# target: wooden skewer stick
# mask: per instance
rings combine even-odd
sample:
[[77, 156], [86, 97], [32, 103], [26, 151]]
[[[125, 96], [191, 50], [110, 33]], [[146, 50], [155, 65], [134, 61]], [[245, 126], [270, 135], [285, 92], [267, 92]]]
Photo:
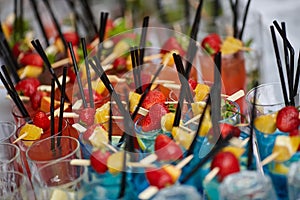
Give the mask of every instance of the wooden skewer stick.
[[278, 152], [275, 152], [265, 158], [261, 163], [261, 166], [267, 165], [268, 164], [274, 160], [279, 154]]
[[234, 102], [245, 95], [245, 94], [244, 90], [240, 90], [234, 93], [235, 94], [229, 95], [221, 94], [221, 96], [226, 98], [228, 100]]
[[90, 166], [91, 164], [91, 163], [89, 159], [72, 159], [70, 162], [71, 165], [80, 166]]
[[20, 136], [15, 140], [12, 142], [14, 144], [26, 137], [29, 133], [26, 132]]
[[214, 168], [206, 175], [204, 179], [204, 183], [208, 183], [209, 182], [219, 173], [220, 169], [219, 167], [216, 167]]

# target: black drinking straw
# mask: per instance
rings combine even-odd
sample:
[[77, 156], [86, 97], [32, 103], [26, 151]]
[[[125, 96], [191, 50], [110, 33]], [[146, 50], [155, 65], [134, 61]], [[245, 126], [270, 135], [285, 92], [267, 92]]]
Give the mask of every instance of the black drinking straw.
[[243, 21], [241, 30], [239, 34], [239, 39], [242, 40], [243, 35], [246, 23], [246, 20], [248, 15], [248, 11], [250, 6], [251, 0], [248, 0], [246, 6], [243, 18]]
[[51, 97], [50, 108], [50, 117], [51, 115], [50, 124], [51, 138], [52, 136], [51, 143], [51, 149], [52, 151], [55, 147], [55, 141], [53, 135], [54, 137], [55, 131], [55, 121], [54, 112], [55, 108], [54, 110], [55, 94], [55, 81], [52, 77], [51, 82], [51, 95], [50, 99]]
[[[61, 93], [63, 92], [62, 89], [62, 87], [58, 79], [58, 78], [55, 73], [54, 70], [51, 65], [50, 61], [49, 61], [47, 56], [43, 49], [43, 47], [42, 47], [40, 42], [37, 38], [36, 40], [32, 40], [31, 43], [35, 49], [36, 50], [43, 60], [50, 73], [54, 79]], [[70, 102], [70, 101], [66, 95], [66, 101]]]
[[190, 20], [189, 22], [190, 18], [190, 9], [189, 0], [184, 0], [184, 12], [185, 26], [185, 30], [187, 31], [190, 25]]
[[200, 118], [199, 121], [197, 128], [197, 130], [194, 136], [193, 140], [191, 144], [187, 150], [187, 156], [191, 155], [192, 154], [193, 154], [194, 149], [197, 143], [197, 138], [201, 128], [202, 124], [204, 120], [206, 111], [210, 105], [211, 103], [210, 93], [209, 95], [208, 93], [208, 95], [205, 106], [202, 113]]
[[217, 142], [213, 147], [209, 153], [202, 159], [200, 161], [195, 167], [193, 167], [191, 171], [180, 180], [180, 183], [183, 184], [187, 182], [199, 169], [200, 168], [215, 155], [224, 147], [228, 145], [229, 144], [229, 140], [232, 138], [232, 134], [228, 134], [224, 139], [221, 137], [220, 136]]
[[108, 17], [108, 13], [106, 12], [101, 12], [100, 17], [100, 22], [98, 34], [99, 39], [98, 56], [98, 57], [101, 61], [102, 51], [102, 46], [101, 46], [104, 40], [106, 27]]
[[23, 38], [24, 38], [24, 33], [23, 18], [24, 6], [23, 2], [24, 4], [23, 0], [20, 0], [20, 17], [19, 15], [20, 19], [19, 17], [20, 32], [20, 37]]
[[278, 69], [280, 78], [281, 86], [285, 103], [286, 106], [290, 105], [289, 104], [287, 93], [286, 89], [284, 76], [282, 67], [282, 63], [280, 57], [278, 46], [276, 38], [275, 31], [273, 26], [270, 26], [271, 33], [272, 37], [273, 44], [276, 58], [277, 64]]
[[52, 9], [48, 0], [45, 0], [43, 1], [50, 14], [50, 15], [55, 26], [61, 40], [64, 46], [64, 51], [66, 54], [67, 50], [67, 43], [64, 37], [59, 24]]
[[75, 56], [74, 50], [71, 42], [68, 42], [68, 45], [70, 52], [73, 64], [73, 66], [76, 77], [79, 89], [80, 95], [81, 96], [84, 108], [87, 108], [87, 104], [84, 93], [83, 86], [81, 80], [80, 73], [79, 75], [79, 70], [77, 64], [77, 62]]
[[[67, 71], [67, 67], [64, 67], [63, 70], [63, 74], [62, 87], [62, 91], [60, 101], [60, 109], [59, 116], [58, 133], [59, 133], [58, 136], [62, 136], [62, 131], [63, 119], [64, 109], [65, 97], [66, 97], [65, 93], [66, 83]], [[60, 139], [58, 139], [57, 142], [57, 146], [60, 146]]]
[[139, 59], [138, 53], [138, 49], [134, 48], [136, 47], [131, 47], [130, 50], [131, 59], [132, 63], [133, 72], [133, 76], [136, 89], [135, 91], [139, 94], [142, 94], [143, 91], [142, 90], [141, 79], [140, 81], [139, 67], [138, 63], [137, 63]]
[[298, 87], [299, 85], [300, 71], [300, 52], [299, 50], [297, 65], [296, 75], [295, 78], [295, 82], [293, 90], [294, 96], [298, 95], [297, 94]]
[[230, 3], [233, 14], [233, 29], [234, 33], [233, 34], [234, 38], [237, 38], [238, 34], [238, 4], [239, 0], [235, 0], [235, 4], [233, 1], [234, 0], [230, 0]]
[[93, 108], [95, 107], [94, 103], [93, 90], [92, 91], [91, 77], [89, 65], [88, 60], [88, 56], [87, 51], [85, 38], [81, 38], [81, 41], [83, 52], [85, 65], [87, 77], [88, 88], [89, 94], [89, 99], [90, 107]]
[[36, 0], [30, 0], [32, 8], [33, 8], [34, 13], [35, 17], [37, 20], [39, 27], [41, 31], [47, 47], [48, 45], [49, 47], [49, 43], [48, 39], [43, 23], [41, 19], [40, 14], [38, 10], [37, 3], [36, 5]]
[[113, 104], [112, 102], [113, 100], [111, 95], [110, 99], [109, 108], [109, 123], [108, 138], [110, 145], [112, 141], [113, 129], [113, 124], [112, 122], [113, 118], [112, 120], [113, 115], [112, 108]]
[[[126, 187], [126, 183], [127, 171], [126, 173], [127, 164], [126, 166], [127, 160], [127, 155], [126, 151], [124, 151], [123, 160], [122, 174], [121, 178], [120, 187], [119, 195], [118, 199], [123, 199], [124, 195], [125, 195]], [[130, 140], [129, 139], [128, 136], [130, 135], [127, 135], [126, 141]], [[128, 143], [127, 141], [126, 144]]]
[[[18, 23], [18, 19], [17, 21], [18, 15], [18, 1], [16, 0], [14, 0], [14, 13], [15, 17], [14, 24], [13, 25], [15, 29], [17, 29]], [[13, 35], [14, 39], [15, 41], [16, 39], [16, 31]]]
[[87, 1], [86, 0], [83, 0], [79, 1], [83, 7], [85, 11], [84, 12], [86, 15], [87, 13], [87, 18], [92, 26], [93, 29], [96, 34], [97, 34], [98, 30], [97, 32], [97, 27], [95, 22], [93, 14], [91, 10]]
[[[14, 63], [15, 59], [16, 58], [11, 57], [10, 53], [7, 49], [6, 46], [3, 41], [0, 41], [0, 50], [1, 54], [3, 57], [5, 61], [6, 65], [10, 66], [10, 71], [14, 80], [16, 83], [20, 81], [20, 78], [17, 73], [17, 69], [18, 65]], [[1, 22], [0, 25], [1, 27]]]
[[290, 104], [293, 105], [294, 105], [293, 90], [293, 85], [294, 79], [293, 81], [294, 71], [294, 55], [289, 55], [292, 57], [289, 57], [287, 44], [287, 40], [286, 27], [284, 22], [281, 23], [282, 27], [283, 41], [284, 55], [286, 68], [288, 84], [289, 94]]
[[175, 116], [173, 124], [173, 127], [178, 127], [180, 123], [181, 116], [184, 100], [187, 94], [186, 81], [186, 80], [183, 76], [184, 71], [182, 63], [180, 56], [174, 53], [173, 56], [173, 57], [178, 74], [179, 80], [180, 78], [181, 85], [179, 98], [176, 109]]
[[253, 159], [253, 144], [254, 144], [253, 140], [254, 122], [256, 115], [256, 107], [257, 95], [257, 91], [258, 83], [257, 81], [254, 85], [254, 93], [253, 104], [251, 112], [250, 129], [249, 142], [248, 144], [247, 167], [248, 170], [251, 170]]
[[192, 63], [194, 59], [197, 49], [197, 47], [195, 41], [197, 41], [197, 37], [200, 24], [201, 20], [201, 13], [203, 2], [203, 0], [200, 0], [197, 9], [193, 24], [190, 36], [191, 39], [190, 39], [187, 52], [187, 60], [185, 73], [185, 77], [188, 81], [190, 73], [192, 67]]
[[215, 65], [214, 70], [214, 83], [211, 89], [211, 119], [213, 128], [213, 133], [214, 137], [212, 138], [219, 138], [220, 136], [220, 128], [219, 123], [221, 119], [221, 85], [222, 87], [221, 80], [221, 52], [218, 52], [215, 56], [214, 61]]
[[146, 44], [146, 40], [148, 27], [149, 21], [149, 16], [145, 16], [147, 17], [144, 17], [142, 27], [142, 31], [141, 35], [139, 48], [140, 52], [138, 53], [140, 53], [139, 60], [139, 65], [143, 65], [144, 61], [144, 56]]
[[[14, 102], [18, 108], [27, 123], [31, 123], [31, 119], [26, 109], [17, 92], [14, 87], [7, 70], [5, 66], [4, 65], [1, 67], [4, 74], [4, 76], [0, 71], [0, 78], [6, 89], [11, 98]], [[4, 77], [5, 75], [5, 79]]]

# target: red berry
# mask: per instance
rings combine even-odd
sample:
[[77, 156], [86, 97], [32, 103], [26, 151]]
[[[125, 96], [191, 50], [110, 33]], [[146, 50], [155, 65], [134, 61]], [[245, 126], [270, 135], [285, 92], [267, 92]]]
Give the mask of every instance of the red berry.
[[189, 79], [188, 81], [190, 86], [192, 89], [193, 91], [195, 89], [197, 85], [197, 81], [193, 79]]
[[44, 93], [44, 92], [36, 90], [30, 97], [31, 105], [34, 110], [38, 110], [36, 109], [40, 108], [41, 102], [42, 99], [45, 94]]
[[16, 90], [24, 95], [29, 97], [36, 92], [37, 89], [40, 84], [39, 80], [35, 78], [28, 78], [24, 79], [18, 82], [15, 87]]
[[283, 132], [289, 132], [295, 130], [293, 129], [298, 129], [298, 128], [300, 124], [299, 116], [299, 112], [296, 107], [292, 106], [287, 106], [283, 108], [278, 112], [276, 120], [276, 125], [279, 130]]
[[94, 124], [94, 117], [96, 110], [95, 112], [95, 108], [93, 108], [87, 107], [89, 108], [85, 108], [81, 110], [80, 111], [79, 115], [80, 121], [89, 126]]
[[33, 121], [34, 125], [35, 125], [41, 128], [45, 131], [49, 129], [50, 127], [50, 121], [48, 117], [45, 112], [39, 111], [38, 111], [33, 118]]
[[213, 34], [210, 34], [203, 39], [201, 43], [201, 47], [204, 48], [205, 51], [211, 55], [213, 55], [220, 51], [221, 47], [222, 41], [219, 35], [215, 33], [211, 33]]
[[156, 155], [158, 156], [158, 160], [167, 161], [175, 161], [182, 158], [183, 154], [182, 150], [179, 145], [175, 143], [172, 139], [165, 135], [161, 134], [159, 135], [158, 135], [155, 141], [155, 145], [154, 146]]
[[180, 56], [184, 56], [185, 54], [185, 52], [182, 47], [179, 43], [175, 37], [170, 37], [163, 45], [161, 49], [161, 53], [164, 54], [170, 52], [174, 50], [177, 50], [178, 51]]
[[231, 124], [221, 123], [220, 126], [220, 130], [223, 138], [225, 138], [231, 133], [233, 137], [239, 137], [241, 132], [239, 128], [232, 125]]
[[164, 103], [166, 100], [166, 98], [162, 92], [157, 90], [151, 90], [146, 96], [143, 103], [142, 102], [142, 107], [149, 110], [151, 106], [152, 106], [157, 103]]
[[150, 109], [147, 115], [141, 120], [139, 125], [141, 126], [143, 131], [146, 132], [161, 128], [161, 117], [167, 113], [168, 113], [168, 108], [162, 103], [155, 103]]
[[120, 72], [126, 69], [126, 58], [122, 57], [119, 57], [115, 59], [113, 63], [113, 68], [118, 72]]
[[24, 57], [21, 57], [19, 61], [22, 66], [31, 65], [35, 66], [39, 66], [42, 67], [43, 65], [43, 61], [39, 54], [35, 53], [26, 53], [22, 56]]
[[100, 150], [95, 150], [91, 155], [90, 160], [92, 168], [98, 173], [105, 173], [108, 169], [107, 164], [107, 160], [110, 155], [110, 153], [108, 152], [103, 152]]
[[235, 155], [230, 152], [220, 152], [216, 155], [215, 155], [211, 163], [211, 169], [213, 169], [217, 167], [219, 168], [218, 177], [218, 179], [221, 183], [225, 177], [233, 173], [239, 172], [240, 170], [239, 162]]
[[169, 186], [173, 184], [173, 181], [171, 175], [166, 172], [166, 171], [161, 168], [150, 168], [146, 170], [146, 177], [148, 181], [151, 186], [155, 186], [160, 189], [164, 188], [165, 187]]
[[75, 32], [65, 32], [67, 33], [63, 33], [64, 38], [66, 41], [67, 42], [71, 42], [73, 46], [77, 46], [79, 43], [79, 37], [77, 33]]

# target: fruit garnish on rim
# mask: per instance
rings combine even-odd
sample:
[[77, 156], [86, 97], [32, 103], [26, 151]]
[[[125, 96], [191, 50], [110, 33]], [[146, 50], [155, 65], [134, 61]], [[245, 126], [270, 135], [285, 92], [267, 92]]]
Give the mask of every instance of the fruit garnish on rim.
[[220, 51], [221, 47], [222, 41], [219, 35], [215, 33], [213, 33], [208, 35], [202, 40], [201, 45], [201, 46], [209, 55], [213, 55]]

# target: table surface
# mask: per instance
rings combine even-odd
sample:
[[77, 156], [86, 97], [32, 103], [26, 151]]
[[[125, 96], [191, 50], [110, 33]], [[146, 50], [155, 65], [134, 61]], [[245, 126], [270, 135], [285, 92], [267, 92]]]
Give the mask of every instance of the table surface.
[[[263, 53], [264, 51], [262, 65], [260, 68], [261, 74], [261, 78], [260, 82], [262, 83], [278, 81], [279, 79], [272, 41], [269, 26], [272, 25], [273, 20], [277, 20], [279, 23], [283, 21], [286, 22], [287, 31], [288, 37], [295, 49], [296, 59], [298, 55], [300, 44], [300, 38], [298, 33], [300, 33], [300, 22], [298, 13], [300, 9], [300, 0], [259, 0], [251, 2], [251, 9], [258, 12], [262, 15], [263, 31]], [[13, 120], [11, 113], [10, 114], [11, 106], [9, 101], [6, 97], [6, 90], [1, 88], [0, 89], [0, 121], [6, 120], [11, 121]], [[2, 85], [1, 80], [0, 83]]]

